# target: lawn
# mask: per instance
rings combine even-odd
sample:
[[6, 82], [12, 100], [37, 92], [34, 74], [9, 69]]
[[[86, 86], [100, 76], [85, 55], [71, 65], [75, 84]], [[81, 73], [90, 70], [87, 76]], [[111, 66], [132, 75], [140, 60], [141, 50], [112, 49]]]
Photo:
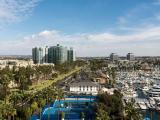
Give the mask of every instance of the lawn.
[[34, 93], [38, 91], [42, 91], [41, 90], [48, 87], [54, 83], [65, 78], [66, 77], [71, 75], [72, 74], [81, 70], [81, 67], [76, 67], [75, 69], [66, 74], [57, 75], [59, 76], [53, 80], [46, 80], [34, 85], [30, 86], [29, 85], [29, 90], [26, 91], [26, 93]]

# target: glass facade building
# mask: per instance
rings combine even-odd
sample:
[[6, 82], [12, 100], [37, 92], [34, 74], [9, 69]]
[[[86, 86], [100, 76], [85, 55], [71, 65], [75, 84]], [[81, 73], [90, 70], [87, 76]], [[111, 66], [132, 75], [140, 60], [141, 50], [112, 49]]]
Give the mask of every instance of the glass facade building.
[[70, 63], [74, 61], [75, 61], [75, 50], [74, 52], [73, 48], [69, 48], [71, 49], [68, 49], [67, 54], [67, 59], [69, 63], [70, 61]]
[[58, 43], [57, 46], [53, 46], [48, 49], [48, 53], [49, 63], [60, 64], [61, 64], [67, 61], [67, 47], [60, 46]]
[[72, 48], [68, 49], [67, 48], [67, 47], [62, 46], [58, 44], [56, 45], [58, 46], [54, 46], [42, 48], [38, 48], [36, 47], [32, 49], [32, 57], [35, 64], [52, 63], [57, 64], [61, 64], [65, 62], [71, 62], [75, 60], [75, 56], [74, 52]]
[[41, 47], [36, 47], [32, 49], [32, 58], [34, 63], [37, 64], [43, 64], [45, 61], [45, 49]]

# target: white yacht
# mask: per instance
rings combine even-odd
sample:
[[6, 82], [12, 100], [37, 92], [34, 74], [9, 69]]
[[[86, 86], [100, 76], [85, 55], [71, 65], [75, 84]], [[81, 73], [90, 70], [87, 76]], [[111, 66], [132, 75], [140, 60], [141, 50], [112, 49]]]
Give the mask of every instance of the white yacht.
[[149, 100], [148, 99], [151, 109], [155, 109], [156, 103], [154, 98], [150, 97]]
[[155, 107], [157, 111], [160, 111], [160, 98], [155, 98]]
[[155, 84], [155, 86], [154, 84], [152, 88], [147, 91], [149, 92], [147, 92], [149, 97], [151, 97], [155, 98], [160, 97], [160, 85], [159, 84]]
[[133, 91], [133, 97], [138, 97], [138, 95], [136, 91]]
[[149, 89], [149, 87], [148, 86], [144, 86], [142, 89], [142, 91], [148, 91]]
[[148, 90], [149, 92], [149, 87], [147, 86], [145, 86], [141, 89], [144, 95], [147, 95]]
[[133, 88], [127, 88], [129, 89], [125, 89], [123, 92], [123, 94], [125, 97], [134, 98], [138, 96], [137, 92], [132, 89]]
[[141, 110], [145, 110], [148, 109], [146, 104], [144, 103], [146, 102], [143, 102], [139, 103], [139, 108], [140, 106]]
[[157, 103], [156, 106], [156, 110], [159, 111], [160, 111], [160, 103]]

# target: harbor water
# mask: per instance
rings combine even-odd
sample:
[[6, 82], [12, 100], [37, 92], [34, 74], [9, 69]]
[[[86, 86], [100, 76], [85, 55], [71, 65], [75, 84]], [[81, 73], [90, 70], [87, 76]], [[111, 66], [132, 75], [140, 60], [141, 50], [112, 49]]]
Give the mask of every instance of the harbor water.
[[147, 118], [149, 118], [151, 120], [160, 120], [160, 113], [158, 111], [154, 110], [142, 110], [141, 112], [143, 116], [144, 120]]

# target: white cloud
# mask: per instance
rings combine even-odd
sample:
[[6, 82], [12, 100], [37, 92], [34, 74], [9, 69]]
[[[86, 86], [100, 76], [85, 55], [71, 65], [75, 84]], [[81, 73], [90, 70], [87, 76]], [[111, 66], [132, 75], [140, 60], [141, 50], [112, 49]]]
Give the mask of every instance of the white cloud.
[[0, 24], [1, 28], [6, 25], [10, 24], [11, 23], [18, 22], [22, 20], [26, 17], [30, 15], [32, 13], [33, 9], [40, 0], [1, 0], [0, 3]]
[[112, 33], [104, 32], [105, 33], [87, 34], [66, 34], [62, 32], [55, 30], [45, 30], [26, 37], [25, 36], [23, 40], [15, 41], [10, 41], [1, 43], [2, 47], [0, 49], [0, 53], [17, 54], [31, 54], [31, 51], [32, 47], [39, 46], [52, 46], [57, 44], [58, 43], [64, 45], [64, 46], [73, 47], [76, 49], [78, 57], [79, 56], [105, 56], [111, 53], [112, 52], [116, 52], [120, 54], [120, 55], [124, 55], [128, 52], [132, 52], [136, 54], [137, 55], [159, 55], [160, 47], [159, 49], [160, 43], [160, 26], [149, 26], [151, 27], [143, 28], [137, 28], [137, 31], [133, 33], [120, 35]]

